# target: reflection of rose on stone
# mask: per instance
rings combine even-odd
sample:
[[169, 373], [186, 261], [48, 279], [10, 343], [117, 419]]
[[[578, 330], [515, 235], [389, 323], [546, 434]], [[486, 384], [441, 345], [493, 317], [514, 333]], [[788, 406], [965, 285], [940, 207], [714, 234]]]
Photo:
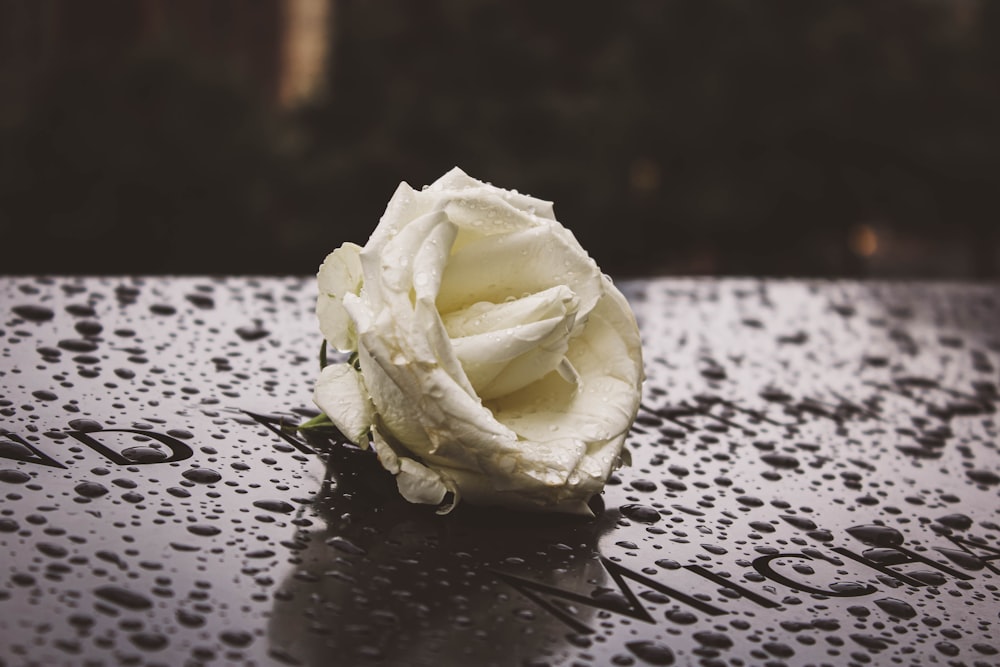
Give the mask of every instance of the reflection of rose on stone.
[[[314, 431], [309, 443], [328, 454], [328, 483], [303, 517], [313, 523], [296, 534], [295, 568], [275, 588], [267, 635], [272, 655], [286, 657], [289, 664], [462, 665], [524, 664], [574, 654], [586, 640], [559, 618], [505, 582], [501, 574], [518, 576], [586, 596], [613, 586], [595, 555], [600, 540], [617, 524], [618, 513], [606, 512], [595, 518], [566, 518], [553, 515], [515, 513], [464, 504], [444, 523], [400, 498], [391, 476], [381, 468], [372, 453], [349, 446], [333, 446]], [[571, 614], [582, 626], [596, 625], [598, 608], [580, 604]]]
[[639, 333], [627, 301], [568, 231], [555, 220], [551, 203], [485, 184], [455, 169], [421, 192], [401, 183], [365, 248], [347, 243], [329, 255], [319, 270], [317, 313], [324, 338], [337, 349], [354, 355], [354, 362], [324, 367], [315, 389], [315, 403], [350, 440], [366, 448], [370, 437], [382, 465], [395, 475], [400, 493], [411, 502], [441, 504], [449, 492], [472, 503], [587, 514], [587, 499], [600, 491], [614, 467], [622, 462], [625, 437], [638, 409], [643, 374]]

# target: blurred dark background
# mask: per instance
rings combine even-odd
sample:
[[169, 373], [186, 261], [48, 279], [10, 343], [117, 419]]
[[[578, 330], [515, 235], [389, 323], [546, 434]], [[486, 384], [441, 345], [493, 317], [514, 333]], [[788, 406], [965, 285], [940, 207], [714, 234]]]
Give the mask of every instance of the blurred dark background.
[[462, 0], [0, 0], [0, 273], [313, 273], [327, 252], [346, 240], [364, 243], [399, 180], [420, 188], [456, 164], [478, 178], [555, 201], [557, 213], [608, 274], [709, 274], [957, 278], [997, 278], [1000, 267], [1000, 3], [987, 0], [838, 1], [764, 0], [565, 2]]

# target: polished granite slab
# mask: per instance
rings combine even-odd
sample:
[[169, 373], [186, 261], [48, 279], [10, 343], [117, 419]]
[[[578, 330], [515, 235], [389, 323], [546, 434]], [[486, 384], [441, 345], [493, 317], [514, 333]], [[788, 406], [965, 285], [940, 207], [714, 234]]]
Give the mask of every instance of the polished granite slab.
[[761, 665], [994, 665], [1000, 663], [1000, 463], [996, 414], [1000, 360], [1000, 292], [995, 284], [653, 279], [621, 283], [641, 323], [647, 375], [642, 409], [627, 444], [633, 459], [593, 502], [596, 519], [534, 515], [462, 505], [448, 517], [403, 502], [372, 456], [321, 430], [304, 435], [293, 427], [316, 414], [310, 399], [320, 341], [312, 313], [313, 281], [306, 278], [124, 277], [6, 277], [0, 288], [0, 665]]

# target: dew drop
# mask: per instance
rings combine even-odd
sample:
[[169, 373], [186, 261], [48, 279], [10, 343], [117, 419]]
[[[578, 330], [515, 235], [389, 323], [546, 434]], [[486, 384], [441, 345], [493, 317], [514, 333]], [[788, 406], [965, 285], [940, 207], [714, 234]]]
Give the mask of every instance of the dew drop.
[[22, 484], [30, 481], [31, 477], [30, 475], [19, 470], [9, 469], [0, 470], [0, 481], [12, 484]]
[[125, 449], [121, 451], [121, 455], [128, 460], [137, 463], [156, 463], [164, 460], [168, 458], [168, 454], [162, 450], [146, 446], [133, 446]]
[[217, 471], [206, 468], [193, 468], [185, 471], [181, 474], [184, 478], [196, 483], [209, 484], [217, 482], [221, 479], [221, 475]]
[[632, 503], [624, 505], [620, 507], [622, 515], [639, 522], [650, 524], [660, 521], [661, 516], [655, 508], [645, 505]]
[[326, 540], [326, 544], [342, 552], [354, 555], [366, 555], [366, 550], [343, 537], [336, 536]]
[[252, 326], [248, 325], [239, 327], [235, 330], [237, 335], [244, 341], [251, 342], [267, 337], [270, 333], [267, 329], [263, 329], [261, 321], [255, 321]]
[[675, 660], [672, 650], [667, 646], [661, 643], [649, 640], [628, 642], [626, 646], [630, 652], [640, 660], [648, 664], [664, 666], [673, 664]]
[[100, 497], [108, 493], [108, 488], [99, 483], [90, 481], [85, 481], [76, 485], [74, 489], [77, 494], [86, 498], [95, 498]]
[[970, 470], [966, 472], [967, 477], [974, 482], [978, 484], [982, 484], [988, 486], [992, 486], [1000, 484], [1000, 475], [990, 470], [980, 470]]
[[137, 647], [144, 650], [151, 651], [159, 650], [164, 648], [168, 645], [168, 641], [167, 637], [159, 633], [143, 632], [133, 634], [129, 637], [130, 641]]
[[893, 528], [877, 525], [862, 525], [848, 528], [847, 532], [860, 541], [869, 545], [881, 547], [897, 546], [902, 544], [904, 540], [902, 533]]
[[249, 632], [234, 630], [220, 632], [219, 639], [226, 644], [238, 648], [242, 648], [247, 646], [253, 641], [253, 637]]
[[106, 585], [95, 590], [95, 595], [100, 598], [113, 604], [132, 610], [142, 610], [147, 609], [153, 606], [152, 600], [136, 592], [114, 585]]
[[936, 521], [944, 526], [958, 530], [966, 530], [972, 526], [972, 519], [964, 514], [950, 514], [945, 516], [939, 517]]
[[43, 322], [53, 319], [54, 313], [51, 309], [38, 305], [30, 305], [23, 305], [15, 306], [11, 309], [16, 315], [26, 320], [37, 322]]
[[279, 513], [289, 513], [295, 510], [294, 506], [287, 502], [280, 500], [272, 500], [264, 499], [252, 502], [254, 506], [268, 511]]
[[904, 601], [896, 598], [881, 598], [874, 601], [877, 606], [891, 615], [904, 620], [913, 618], [918, 614], [911, 605]]

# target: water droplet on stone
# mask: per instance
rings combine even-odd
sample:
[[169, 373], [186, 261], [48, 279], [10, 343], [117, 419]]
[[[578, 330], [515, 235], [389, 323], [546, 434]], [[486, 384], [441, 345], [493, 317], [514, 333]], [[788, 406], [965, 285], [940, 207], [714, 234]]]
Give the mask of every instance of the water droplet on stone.
[[294, 506], [287, 502], [279, 500], [258, 500], [253, 502], [253, 506], [269, 511], [279, 513], [289, 513], [295, 510]]
[[673, 664], [675, 660], [673, 652], [669, 647], [664, 644], [655, 641], [647, 640], [628, 642], [626, 646], [630, 652], [645, 664], [664, 666]]
[[620, 510], [623, 516], [642, 523], [652, 524], [660, 521], [661, 516], [655, 508], [645, 505], [632, 503], [621, 506]]
[[44, 306], [27, 304], [29, 305], [21, 305], [15, 306], [11, 309], [16, 315], [24, 319], [35, 322], [42, 322], [50, 320], [54, 318], [54, 312], [50, 309]]
[[147, 446], [132, 446], [121, 451], [121, 455], [127, 460], [142, 464], [159, 462], [168, 458], [168, 454], [162, 450]]
[[96, 498], [105, 495], [108, 491], [107, 487], [97, 482], [85, 481], [76, 485], [74, 489], [77, 494], [86, 498]]
[[100, 598], [115, 605], [132, 610], [140, 610], [147, 609], [153, 606], [152, 601], [145, 596], [128, 589], [113, 585], [106, 585], [99, 588], [94, 591], [95, 595]]
[[196, 483], [209, 484], [217, 482], [221, 479], [221, 475], [215, 470], [204, 468], [193, 468], [185, 471], [181, 474], [184, 478]]
[[244, 631], [232, 630], [219, 633], [219, 639], [226, 644], [238, 648], [242, 648], [248, 646], [253, 640], [252, 634]]
[[893, 528], [877, 525], [863, 525], [848, 528], [847, 532], [860, 541], [869, 545], [881, 547], [897, 546], [902, 544], [904, 540], [902, 533]]
[[11, 469], [0, 470], [0, 482], [4, 482], [12, 484], [23, 484], [31, 480], [31, 476], [23, 471]]
[[366, 550], [358, 546], [345, 538], [339, 536], [335, 536], [326, 540], [326, 544], [333, 547], [339, 551], [354, 555], [363, 555], [367, 553]]
[[902, 600], [895, 598], [879, 598], [874, 601], [877, 606], [891, 615], [904, 620], [914, 618], [917, 614], [916, 610], [908, 603]]
[[252, 342], [267, 337], [270, 333], [267, 329], [263, 328], [261, 321], [257, 321], [251, 326], [241, 326], [236, 329], [236, 333], [243, 341]]
[[949, 514], [936, 519], [937, 522], [947, 527], [964, 531], [971, 527], [972, 523], [972, 519], [964, 514]]
[[990, 470], [980, 469], [982, 470], [970, 470], [965, 473], [974, 483], [990, 486], [1000, 484], [1000, 475]]

